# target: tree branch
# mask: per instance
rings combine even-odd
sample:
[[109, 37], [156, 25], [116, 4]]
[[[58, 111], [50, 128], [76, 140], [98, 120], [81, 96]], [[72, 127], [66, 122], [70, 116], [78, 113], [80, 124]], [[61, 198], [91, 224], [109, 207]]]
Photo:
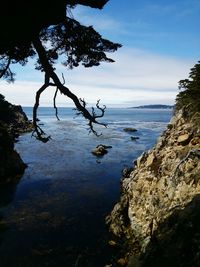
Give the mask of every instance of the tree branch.
[[58, 121], [60, 121], [59, 117], [58, 116], [58, 110], [56, 104], [56, 99], [58, 91], [58, 88], [56, 88], [56, 89], [53, 100], [54, 103], [55, 115]]
[[106, 109], [106, 107], [104, 104], [102, 109], [99, 105], [100, 99], [99, 99], [96, 104], [97, 110], [98, 108], [101, 112], [101, 114], [100, 115], [96, 115], [96, 119], [97, 118], [103, 117]]
[[45, 143], [50, 140], [50, 136], [46, 137], [45, 134], [45, 133], [37, 123], [38, 119], [37, 116], [37, 112], [39, 105], [40, 97], [43, 91], [50, 85], [49, 82], [50, 78], [46, 73], [45, 75], [45, 79], [44, 83], [41, 88], [37, 91], [36, 95], [35, 102], [33, 109], [33, 122], [34, 130], [32, 134], [33, 135], [39, 140]]
[[[61, 93], [73, 100], [74, 103], [79, 113], [89, 121], [88, 125], [90, 126], [90, 130], [96, 135], [98, 135], [96, 131], [94, 130], [93, 126], [94, 122], [96, 124], [102, 125], [106, 127], [106, 124], [98, 122], [96, 119], [97, 118], [103, 117], [106, 107], [100, 108], [99, 105], [99, 99], [97, 102], [96, 107], [102, 112], [101, 115], [97, 115], [93, 112], [92, 114], [85, 108], [86, 104], [84, 100], [81, 100], [74, 94], [65, 86], [61, 82], [50, 63], [49, 62], [47, 57], [46, 52], [39, 38], [40, 37], [33, 39], [33, 44], [38, 54], [41, 65], [47, 76], [47, 77], [51, 78]], [[46, 85], [46, 87], [44, 90], [48, 87]]]

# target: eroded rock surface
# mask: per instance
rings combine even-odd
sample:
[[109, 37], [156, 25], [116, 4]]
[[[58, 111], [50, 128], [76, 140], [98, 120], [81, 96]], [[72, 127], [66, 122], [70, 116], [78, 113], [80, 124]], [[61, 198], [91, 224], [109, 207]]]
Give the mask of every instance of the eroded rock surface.
[[[127, 252], [134, 255], [142, 255], [153, 241], [153, 239], [159, 231], [161, 225], [165, 224], [173, 214], [184, 210], [200, 193], [200, 124], [194, 126], [193, 122], [183, 115], [183, 111], [179, 111], [171, 120], [166, 130], [158, 140], [156, 145], [150, 150], [142, 154], [135, 162], [136, 163], [133, 170], [127, 178], [123, 178], [122, 183], [122, 193], [120, 201], [116, 204], [111, 213], [106, 219], [111, 231], [118, 237], [124, 237], [129, 245]], [[136, 263], [129, 266], [138, 266]]]

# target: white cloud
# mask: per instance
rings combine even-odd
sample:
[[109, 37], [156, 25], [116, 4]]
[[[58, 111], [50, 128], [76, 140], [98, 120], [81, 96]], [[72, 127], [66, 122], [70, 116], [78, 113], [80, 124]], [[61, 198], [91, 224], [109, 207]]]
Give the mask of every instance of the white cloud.
[[87, 26], [94, 26], [94, 28], [98, 31], [114, 31], [118, 32], [122, 30], [122, 24], [118, 21], [120, 20], [116, 20], [108, 15], [107, 15], [101, 11], [97, 10], [92, 10], [92, 13], [90, 13], [87, 7], [79, 6], [77, 6], [73, 11], [73, 15], [75, 19], [76, 19], [82, 23]]
[[[57, 73], [61, 74], [63, 71], [66, 81], [66, 86], [79, 97], [84, 98], [90, 104], [94, 104], [98, 98], [104, 104], [111, 105], [128, 106], [137, 104], [158, 103], [173, 104], [178, 90], [178, 81], [188, 77], [189, 69], [197, 62], [193, 62], [150, 53], [146, 51], [135, 49], [122, 48], [112, 56], [117, 62], [110, 64], [102, 64], [100, 67], [88, 68], [79, 67], [71, 71], [66, 71], [63, 66], [57, 65]], [[41, 83], [34, 81], [17, 81], [12, 85], [0, 81], [0, 92], [6, 96], [8, 100], [14, 103], [33, 106], [36, 90], [40, 88]], [[41, 98], [41, 105], [45, 106], [52, 105], [52, 99], [55, 88], [48, 88]], [[72, 106], [72, 101], [59, 94], [57, 101], [58, 104], [66, 106], [68, 105]]]

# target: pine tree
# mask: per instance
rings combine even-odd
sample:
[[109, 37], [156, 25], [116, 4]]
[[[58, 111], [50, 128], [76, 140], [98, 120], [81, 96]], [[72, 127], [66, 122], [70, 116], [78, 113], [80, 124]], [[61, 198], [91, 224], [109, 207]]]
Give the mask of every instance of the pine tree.
[[198, 63], [194, 65], [189, 74], [189, 78], [184, 80], [180, 80], [179, 83], [179, 89], [182, 91], [177, 95], [176, 102], [176, 109], [186, 108], [189, 113], [190, 117], [194, 115], [196, 113], [200, 113], [200, 61], [198, 61]]

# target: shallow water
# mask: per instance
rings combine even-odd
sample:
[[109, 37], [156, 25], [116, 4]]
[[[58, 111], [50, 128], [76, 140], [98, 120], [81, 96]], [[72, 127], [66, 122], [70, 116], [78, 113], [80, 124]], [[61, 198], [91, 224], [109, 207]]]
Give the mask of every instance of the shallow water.
[[[158, 110], [109, 109], [104, 119], [108, 124], [108, 128], [97, 127], [98, 131], [104, 133], [100, 138], [88, 133], [86, 121], [79, 117], [73, 120], [74, 111], [70, 109], [59, 109], [61, 121], [57, 121], [53, 116], [53, 110], [48, 108], [40, 108], [40, 117], [43, 129], [53, 137], [46, 145], [32, 138], [30, 134], [25, 134], [20, 137], [16, 147], [23, 159], [29, 165], [18, 184], [1, 188], [0, 197], [0, 267], [67, 266], [102, 267], [111, 261], [114, 251], [108, 246], [109, 234], [105, 224], [105, 218], [119, 198], [121, 171], [125, 167], [131, 167], [135, 159], [144, 151], [152, 147], [160, 133], [164, 130], [171, 116], [171, 110]], [[90, 152], [99, 144], [112, 145], [108, 153], [101, 158], [97, 158]], [[138, 131], [130, 134], [122, 130], [127, 127], [135, 127]], [[30, 118], [31, 108], [23, 108]], [[138, 136], [140, 140], [132, 141], [130, 136]]]

